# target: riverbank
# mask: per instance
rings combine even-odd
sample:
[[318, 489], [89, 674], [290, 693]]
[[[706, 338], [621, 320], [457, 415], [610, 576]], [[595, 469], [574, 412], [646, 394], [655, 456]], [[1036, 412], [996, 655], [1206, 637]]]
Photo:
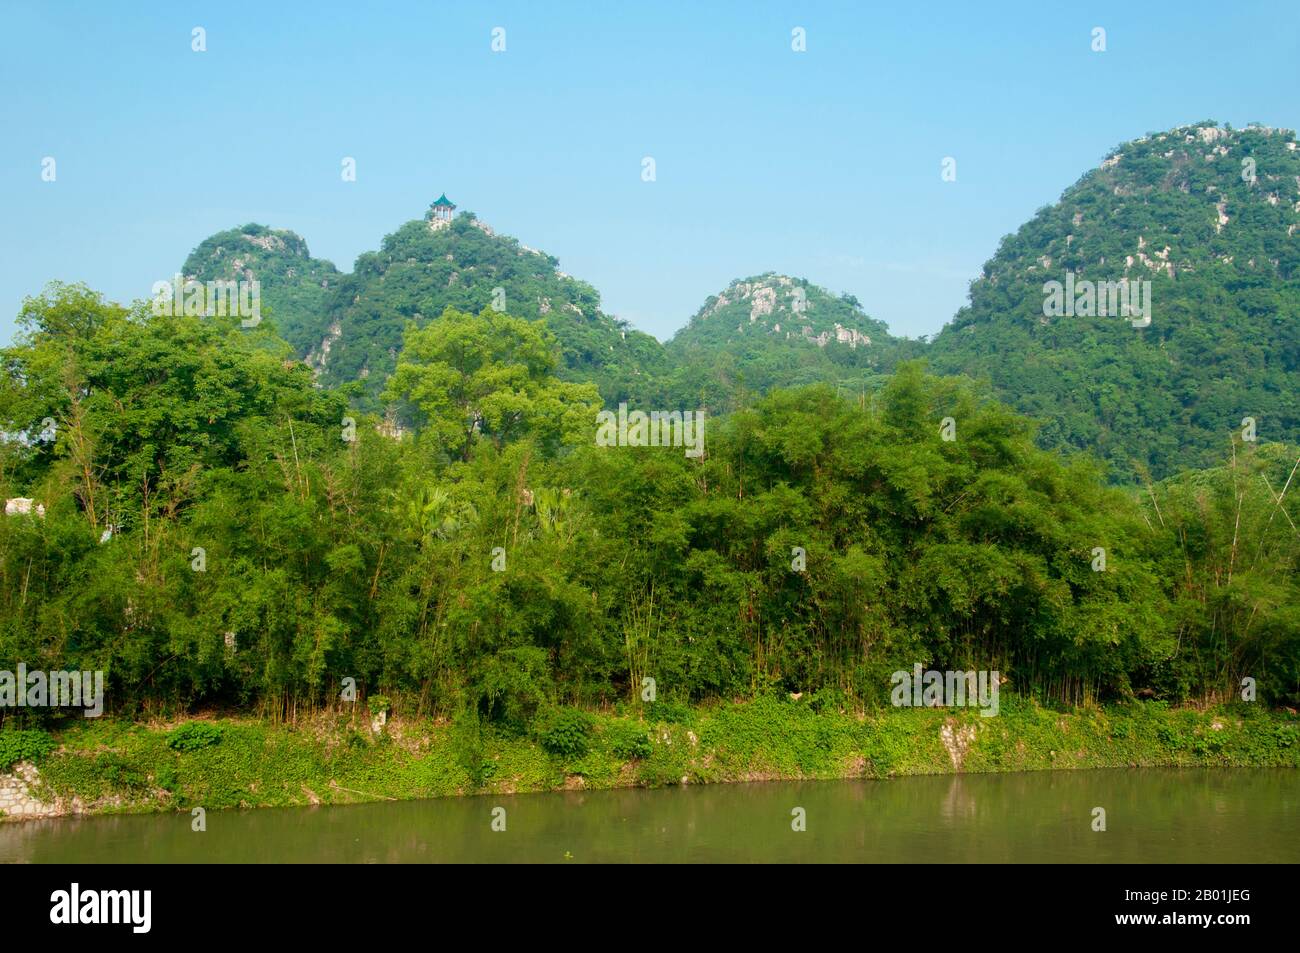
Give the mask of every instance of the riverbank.
[[934, 774], [1130, 767], [1300, 767], [1300, 717], [1245, 704], [1203, 710], [1173, 709], [1155, 701], [1061, 712], [1007, 697], [997, 717], [985, 718], [971, 710], [893, 709], [862, 715], [815, 709], [801, 701], [767, 699], [694, 708], [662, 704], [619, 712], [565, 712], [530, 734], [517, 736], [431, 720], [392, 719], [377, 729], [367, 717], [332, 714], [287, 726], [245, 718], [196, 719], [185, 723], [136, 724], [107, 718], [76, 723], [49, 736], [0, 732], [0, 804], [7, 818], [324, 804], [464, 795], [770, 780], [881, 778]]

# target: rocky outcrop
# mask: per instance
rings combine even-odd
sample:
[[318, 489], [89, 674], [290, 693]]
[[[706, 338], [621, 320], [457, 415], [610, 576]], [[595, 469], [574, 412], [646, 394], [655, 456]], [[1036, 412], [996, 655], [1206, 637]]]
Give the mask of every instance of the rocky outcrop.
[[5, 515], [29, 515], [33, 513], [40, 517], [45, 517], [45, 508], [43, 504], [34, 504], [34, 500], [30, 498], [10, 498], [5, 501]]
[[940, 729], [940, 739], [948, 753], [955, 771], [960, 771], [971, 746], [975, 739], [977, 728], [973, 725], [958, 725], [954, 719], [948, 719]]
[[814, 335], [811, 327], [805, 326], [801, 329], [801, 333], [804, 338], [820, 347], [825, 347], [831, 340], [846, 344], [855, 349], [859, 344], [868, 345], [872, 342], [870, 337], [856, 329], [846, 328], [836, 322], [832, 330], [825, 331]]
[[766, 275], [758, 278], [735, 281], [722, 293], [711, 299], [695, 318], [695, 322], [702, 322], [718, 315], [749, 319], [736, 325], [736, 334], [746, 333], [747, 326], [778, 336], [783, 340], [808, 342], [823, 348], [832, 342], [846, 344], [853, 348], [872, 344], [872, 338], [862, 330], [837, 322], [827, 323], [827, 300], [834, 301], [824, 290], [785, 275]]
[[305, 362], [315, 370], [318, 374], [326, 368], [330, 351], [333, 345], [342, 335], [342, 329], [339, 322], [335, 321], [329, 326], [326, 336], [322, 338], [319, 345], [307, 355]]

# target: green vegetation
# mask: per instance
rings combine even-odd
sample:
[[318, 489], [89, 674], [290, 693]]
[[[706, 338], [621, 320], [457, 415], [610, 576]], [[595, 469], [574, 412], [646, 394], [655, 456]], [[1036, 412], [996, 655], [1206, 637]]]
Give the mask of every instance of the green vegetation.
[[323, 326], [339, 328], [322, 365], [322, 381], [333, 386], [354, 383], [350, 391], [367, 409], [380, 409], [377, 397], [394, 368], [408, 321], [422, 327], [449, 309], [478, 315], [493, 305], [518, 318], [534, 321], [543, 318], [559, 342], [558, 374], [564, 380], [595, 383], [606, 401], [624, 400], [636, 381], [656, 372], [663, 351], [656, 340], [601, 312], [599, 294], [588, 284], [561, 273], [556, 258], [525, 247], [512, 238], [496, 235], [469, 213], [462, 213], [447, 228], [432, 232], [425, 221], [410, 221], [384, 239], [379, 251], [360, 255], [351, 274], [345, 276], [324, 312]]
[[[894, 340], [853, 301], [774, 274], [732, 284], [665, 349], [601, 313], [595, 290], [556, 271], [556, 262], [463, 216], [439, 230], [408, 222], [323, 298], [295, 297], [322, 275], [297, 237], [252, 226], [200, 246], [205, 268], [262, 269], [294, 331], [241, 327], [237, 317], [156, 316], [144, 302], [121, 308], [81, 286], [54, 285], [23, 305], [18, 342], [0, 352], [0, 491], [34, 505], [0, 519], [0, 669], [104, 671], [107, 719], [86, 725], [78, 710], [0, 708], [0, 769], [34, 759], [54, 792], [131, 806], [264, 804], [587, 785], [1138, 764], [1296, 764], [1296, 723], [1273, 709], [1300, 704], [1300, 539], [1290, 498], [1298, 463], [1296, 273], [1292, 179], [1300, 164], [1283, 135], [1201, 126], [1134, 143], [1005, 243], [963, 313], [932, 349]], [[1136, 235], [1152, 257], [1156, 315], [1150, 328], [1041, 319], [1042, 256], [1084, 275], [1114, 278]], [[702, 458], [674, 446], [597, 446], [596, 411], [633, 393], [709, 410]], [[918, 665], [937, 670], [996, 670], [1002, 676], [1002, 715], [888, 709], [892, 673]], [[321, 329], [338, 326], [322, 375], [295, 358]], [[986, 374], [991, 384], [931, 373], [911, 356], [925, 349], [940, 368]], [[944, 746], [941, 727], [968, 732], [961, 758]], [[1238, 152], [1258, 159], [1258, 181], [1240, 180]], [[1236, 422], [1256, 416], [1263, 440], [1241, 440]], [[1201, 219], [1225, 201], [1239, 227]], [[395, 725], [374, 737], [366, 711]]]
[[[1148, 473], [1158, 478], [1217, 464], [1227, 452], [1229, 433], [1239, 431], [1244, 417], [1254, 417], [1261, 440], [1300, 442], [1300, 202], [1300, 155], [1293, 132], [1256, 128], [1237, 131], [1204, 122], [1120, 145], [1105, 166], [1089, 173], [1003, 243], [971, 288], [971, 299], [926, 351], [937, 370], [989, 379], [998, 396], [1042, 423], [1043, 446], [1089, 450], [1107, 460], [1120, 480], [1132, 481]], [[1043, 317], [1044, 282], [1065, 280], [1066, 271], [1091, 281], [1128, 279], [1151, 281], [1152, 324], [1139, 330], [1120, 317]], [[1246, 181], [1244, 161], [1254, 162], [1255, 181]]]
[[0, 731], [0, 771], [5, 771], [20, 761], [38, 761], [50, 752], [56, 745], [49, 733], [41, 730], [20, 730], [14, 729]]
[[[349, 276], [311, 258], [298, 236], [251, 225], [210, 237], [189, 257], [184, 270], [201, 278], [260, 276], [273, 321], [296, 351], [363, 409], [401, 415], [382, 395], [403, 344], [407, 324], [433, 325], [447, 309], [477, 315], [493, 304], [526, 321], [544, 319], [560, 344], [556, 373], [564, 381], [595, 383], [604, 402], [731, 412], [776, 389], [826, 383], [849, 395], [868, 395], [903, 360], [925, 357], [940, 374], [960, 374], [981, 381], [994, 396], [1040, 423], [1036, 439], [1041, 447], [1086, 452], [1106, 462], [1110, 481], [1128, 485], [1217, 465], [1228, 452], [1228, 438], [1250, 416], [1264, 441], [1300, 443], [1300, 320], [1300, 154], [1294, 132], [1254, 126], [1239, 130], [1205, 121], [1118, 145], [1108, 158], [1003, 242], [971, 286], [971, 300], [931, 343], [894, 338], [849, 295], [836, 296], [802, 279], [770, 273], [735, 281], [705, 304], [665, 346], [602, 312], [596, 289], [557, 270], [557, 259], [499, 235], [466, 212], [440, 231], [413, 220], [385, 238], [379, 251], [362, 255]], [[1137, 330], [1121, 317], [1044, 317], [1044, 285], [1069, 273], [1081, 281], [1150, 281], [1152, 324]]]
[[271, 229], [263, 225], [249, 224], [208, 236], [188, 257], [182, 269], [184, 276], [204, 282], [216, 280], [257, 280], [260, 284], [262, 297], [274, 319], [274, 326], [299, 356], [305, 356], [319, 346], [328, 329], [322, 324], [327, 304], [338, 287], [342, 276], [331, 262], [311, 257], [305, 240], [292, 231]]
[[222, 729], [218, 726], [207, 722], [187, 722], [168, 734], [167, 745], [172, 749], [183, 752], [189, 752], [198, 750], [220, 743], [223, 733]]
[[541, 321], [532, 323], [487, 309], [477, 316], [448, 309], [437, 321], [423, 328], [409, 325], [401, 357], [383, 395], [387, 400], [403, 402], [424, 436], [438, 452], [467, 462], [477, 441], [488, 438], [496, 449], [527, 433], [552, 449], [567, 435], [571, 441], [589, 426], [601, 404], [594, 385], [566, 383], [553, 378], [556, 343]]
[[589, 713], [571, 708], [560, 708], [551, 713], [541, 721], [537, 733], [542, 746], [548, 753], [565, 758], [578, 758], [587, 753], [589, 746], [593, 720]]
[[714, 413], [728, 412], [744, 405], [751, 396], [781, 388], [831, 382], [851, 395], [876, 389], [883, 376], [902, 358], [923, 353], [919, 343], [891, 337], [884, 323], [868, 317], [851, 295], [837, 297], [803, 279], [767, 274], [732, 282], [720, 295], [710, 297], [690, 321], [665, 347], [671, 371], [666, 374], [661, 388], [670, 406], [702, 407]]
[[[108, 720], [75, 724], [60, 734], [60, 750], [39, 757], [45, 799], [80, 797], [93, 812], [156, 811], [357, 802], [481, 793], [517, 793], [579, 787], [591, 789], [779, 779], [888, 778], [941, 773], [1147, 766], [1300, 766], [1300, 720], [1241, 703], [1198, 712], [1150, 702], [1082, 709], [1069, 713], [1014, 700], [995, 718], [930, 709], [884, 711], [864, 716], [766, 696], [743, 704], [726, 702], [691, 710], [689, 723], [658, 721], [628, 705], [604, 712], [569, 712], [562, 720], [579, 728], [583, 744], [558, 747], [507, 732], [486, 731], [472, 771], [458, 756], [457, 726], [425, 719], [392, 723], [377, 738], [344, 714], [321, 716], [292, 725], [242, 719], [217, 722], [224, 735], [220, 745], [177, 751], [165, 730]], [[955, 761], [942, 739], [944, 725], [970, 736], [969, 746]]]
[[[9, 373], [0, 386], [0, 429], [16, 434], [52, 417], [56, 439], [0, 443], [0, 490], [40, 500], [46, 513], [0, 519], [0, 658], [8, 668], [104, 670], [112, 714], [174, 713], [213, 705], [290, 719], [336, 704], [349, 677], [364, 694], [389, 696], [394, 715], [451, 717], [470, 709], [489, 726], [522, 732], [557, 705], [591, 707], [636, 697], [646, 676], [656, 679], [661, 705], [761, 696], [770, 691], [811, 694], [821, 704], [867, 711], [888, 703], [891, 672], [905, 668], [998, 669], [1011, 693], [1070, 704], [1154, 697], [1174, 702], [1234, 699], [1249, 676], [1268, 705], [1300, 701], [1299, 538], [1275, 495], [1288, 481], [1298, 451], [1281, 445], [1239, 445], [1226, 466], [1135, 493], [1107, 487], [1095, 465], [1035, 448], [1032, 425], [957, 379], [934, 378], [907, 362], [878, 390], [851, 400], [824, 386], [774, 392], [708, 427], [705, 458], [689, 459], [680, 447], [596, 447], [593, 388], [551, 378], [548, 338], [538, 326], [487, 310], [477, 318], [454, 312], [411, 335], [389, 392], [409, 404], [418, 432], [395, 440], [284, 356], [274, 336], [218, 319], [160, 316], [105, 304], [83, 288], [59, 287], [24, 308], [25, 338], [3, 354]], [[47, 709], [20, 709], [28, 721], [58, 717]], [[947, 416], [958, 422], [951, 441], [938, 425]]]

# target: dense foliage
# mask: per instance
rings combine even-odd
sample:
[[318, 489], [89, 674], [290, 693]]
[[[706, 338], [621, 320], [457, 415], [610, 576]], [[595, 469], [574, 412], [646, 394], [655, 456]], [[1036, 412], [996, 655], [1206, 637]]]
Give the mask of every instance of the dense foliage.
[[[1218, 464], [1228, 449], [1225, 435], [1249, 417], [1265, 441], [1300, 441], [1300, 186], [1300, 145], [1292, 132], [1253, 126], [1241, 131], [1207, 122], [1158, 133], [1124, 144], [1002, 244], [971, 288], [971, 300], [932, 343], [894, 338], [849, 295], [837, 297], [804, 280], [771, 273], [735, 281], [712, 297], [665, 346], [602, 312], [596, 289], [557, 270], [557, 259], [498, 234], [466, 212], [440, 231], [419, 220], [406, 223], [344, 276], [310, 257], [298, 236], [253, 225], [210, 237], [194, 251], [184, 269], [203, 278], [259, 276], [275, 326], [329, 386], [344, 386], [357, 406], [383, 412], [383, 389], [396, 363], [408, 321], [422, 328], [448, 308], [475, 315], [490, 306], [528, 320], [544, 318], [561, 346], [556, 374], [567, 381], [594, 383], [608, 407], [619, 402], [729, 412], [774, 389], [828, 382], [847, 395], [872, 392], [900, 360], [925, 356], [938, 372], [986, 380], [997, 397], [1039, 422], [1039, 446], [1087, 451], [1108, 462], [1111, 482], [1134, 483]], [[1151, 324], [1138, 328], [1120, 316], [1045, 315], [1045, 283], [1065, 280], [1068, 272], [1081, 282], [1150, 281]]]
[[224, 732], [220, 726], [205, 722], [186, 722], [170, 732], [167, 738], [167, 746], [175, 751], [192, 752], [221, 743]]
[[[107, 718], [74, 720], [59, 732], [59, 750], [44, 732], [0, 731], [0, 766], [4, 763], [9, 735], [40, 734], [46, 743], [22, 751], [22, 760], [39, 760], [42, 785], [56, 796], [113, 811], [284, 806], [467, 794], [479, 788], [517, 793], [560, 789], [578, 773], [586, 790], [639, 784], [653, 786], [783, 778], [895, 777], [950, 772], [954, 766], [942, 732], [954, 719], [973, 731], [961, 765], [968, 772], [1145, 766], [1300, 766], [1300, 732], [1289, 715], [1242, 703], [1199, 709], [1152, 701], [1064, 711], [1007, 697], [997, 719], [987, 721], [974, 711], [887, 709], [861, 716], [808, 701], [770, 698], [689, 708], [689, 720], [668, 722], [653, 708], [586, 712], [578, 746], [543, 746], [541, 736], [555, 721], [540, 718], [535, 732], [479, 731], [471, 720], [457, 720], [448, 729], [406, 721], [400, 744], [370, 739], [363, 724], [344, 713], [314, 720], [311, 730], [244, 717], [222, 718], [212, 726], [223, 729], [220, 743], [190, 750], [177, 750], [165, 729]], [[1170, 780], [1171, 789], [1204, 802], [1202, 787]]]
[[276, 329], [300, 356], [305, 356], [319, 345], [326, 332], [322, 323], [328, 303], [338, 286], [342, 276], [331, 262], [311, 257], [305, 239], [288, 230], [273, 230], [263, 225], [250, 224], [210, 235], [194, 249], [182, 267], [184, 276], [204, 282], [218, 280], [257, 280], [260, 284], [260, 292]]
[[21, 761], [38, 761], [50, 753], [56, 746], [53, 738], [46, 732], [38, 729], [32, 730], [20, 730], [0, 730], [0, 771], [7, 771], [15, 764]]
[[447, 312], [437, 323], [410, 328], [389, 396], [408, 405], [416, 430], [401, 436], [325, 391], [272, 334], [218, 318], [166, 317], [107, 304], [84, 288], [56, 286], [24, 306], [20, 342], [2, 352], [0, 489], [45, 507], [0, 518], [0, 668], [104, 669], [111, 711], [231, 704], [283, 715], [337, 702], [349, 677], [367, 694], [385, 693], [397, 712], [469, 713], [502, 727], [554, 729], [555, 745], [577, 745], [584, 732], [555, 715], [556, 706], [639, 699], [646, 678], [654, 678], [664, 713], [681, 701], [797, 692], [837, 706], [885, 704], [891, 671], [913, 666], [999, 669], [1013, 691], [1064, 701], [1152, 694], [1172, 700], [1231, 695], [1242, 676], [1257, 678], [1262, 701], [1297, 700], [1300, 648], [1294, 517], [1276, 499], [1288, 482], [1294, 447], [1239, 445], [1226, 467], [1134, 493], [1107, 487], [1096, 466], [1035, 448], [1031, 424], [956, 379], [933, 378], [908, 362], [881, 386], [847, 399], [827, 385], [776, 391], [723, 419], [709, 418], [704, 458], [688, 458], [681, 447], [596, 446], [594, 389], [554, 378], [558, 360], [544, 328], [504, 314]]
[[333, 384], [362, 381], [361, 395], [378, 394], [393, 369], [407, 322], [423, 325], [449, 308], [477, 314], [490, 306], [528, 320], [543, 318], [560, 343], [559, 375], [567, 379], [595, 382], [606, 400], [624, 399], [631, 382], [654, 367], [662, 351], [657, 341], [602, 313], [598, 293], [590, 285], [559, 272], [555, 258], [524, 246], [511, 238], [497, 235], [466, 212], [444, 229], [432, 232], [425, 221], [411, 221], [385, 238], [379, 251], [361, 255], [328, 307], [328, 324], [338, 329], [323, 366], [322, 381]]
[[[926, 351], [937, 370], [988, 378], [999, 395], [1021, 411], [1043, 422], [1043, 445], [1087, 449], [1110, 461], [1119, 480], [1149, 472], [1157, 478], [1215, 464], [1228, 452], [1227, 434], [1251, 416], [1263, 440], [1300, 441], [1300, 194], [1300, 152], [1293, 132], [1255, 127], [1240, 131], [1203, 123], [1127, 143], [1004, 242], [971, 289], [971, 301]], [[1065, 280], [1067, 271], [1089, 281], [1150, 280], [1151, 323], [1140, 329], [1121, 317], [1044, 317], [1044, 283]]]
[[720, 295], [712, 296], [665, 347], [669, 368], [661, 389], [669, 403], [727, 412], [745, 404], [748, 396], [782, 388], [829, 382], [853, 394], [873, 386], [900, 358], [921, 353], [921, 343], [891, 337], [884, 323], [868, 317], [851, 295], [837, 297], [803, 279], [768, 274], [732, 282]]
[[276, 327], [298, 356], [307, 360], [329, 385], [353, 384], [348, 393], [366, 409], [380, 410], [379, 395], [395, 365], [408, 322], [423, 326], [450, 308], [475, 314], [491, 306], [532, 321], [544, 317], [561, 345], [557, 373], [568, 380], [594, 382], [605, 399], [616, 402], [642, 390], [659, 376], [664, 355], [657, 340], [602, 312], [599, 294], [591, 285], [559, 272], [557, 259], [495, 232], [470, 213], [462, 213], [446, 228], [432, 231], [427, 220], [410, 221], [384, 239], [379, 250], [360, 255], [351, 274], [340, 275], [330, 263], [308, 257], [304, 241], [293, 233], [254, 225], [213, 235], [199, 245], [185, 263], [185, 273], [202, 279], [257, 277], [262, 283], [262, 292]]

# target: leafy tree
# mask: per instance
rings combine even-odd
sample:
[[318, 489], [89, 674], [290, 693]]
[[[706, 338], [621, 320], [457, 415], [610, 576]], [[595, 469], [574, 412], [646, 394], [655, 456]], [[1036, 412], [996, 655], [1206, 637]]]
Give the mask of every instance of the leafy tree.
[[550, 376], [554, 366], [554, 341], [540, 322], [532, 323], [487, 309], [476, 316], [448, 308], [437, 321], [425, 327], [408, 326], [403, 353], [384, 393], [385, 399], [406, 401], [417, 413], [421, 427], [451, 455], [467, 461], [476, 440], [487, 438], [497, 447], [529, 433], [550, 444], [594, 421], [600, 397], [593, 385], [563, 383]]

